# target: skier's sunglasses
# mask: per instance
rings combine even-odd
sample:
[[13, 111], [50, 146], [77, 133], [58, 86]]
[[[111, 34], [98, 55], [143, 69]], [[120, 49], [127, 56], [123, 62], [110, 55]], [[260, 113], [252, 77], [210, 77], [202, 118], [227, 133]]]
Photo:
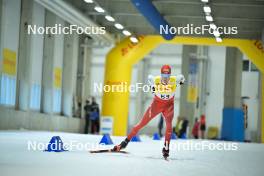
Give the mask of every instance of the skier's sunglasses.
[[161, 74], [161, 77], [164, 78], [170, 78], [170, 74]]

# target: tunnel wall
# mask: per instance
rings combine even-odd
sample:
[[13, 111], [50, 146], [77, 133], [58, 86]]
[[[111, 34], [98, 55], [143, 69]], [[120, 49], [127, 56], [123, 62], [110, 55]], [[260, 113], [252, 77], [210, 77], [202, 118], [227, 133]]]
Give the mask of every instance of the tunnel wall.
[[13, 109], [0, 106], [0, 113], [1, 111], [0, 120], [0, 130], [28, 130], [49, 131], [59, 131], [77, 133], [83, 133], [84, 125], [85, 124], [84, 119], [65, 117], [66, 116], [53, 115], [49, 115], [41, 113], [26, 111], [28, 112], [22, 111], [17, 111]]
[[[76, 84], [74, 80], [77, 76], [76, 65], [78, 58], [78, 52], [76, 48], [79, 47], [78, 39], [78, 35], [65, 36], [59, 35], [58, 36], [52, 35], [48, 37], [43, 35], [28, 35], [24, 24], [35, 24], [38, 26], [45, 26], [47, 21], [56, 23], [65, 24], [65, 22], [57, 16], [51, 13], [39, 4], [32, 0], [23, 1], [19, 0], [1, 0], [0, 20], [1, 24], [0, 40], [0, 87], [1, 91], [0, 100], [0, 130], [18, 129], [39, 130], [64, 131], [69, 132], [81, 132], [83, 128], [84, 120], [77, 118], [72, 118], [76, 112], [77, 105], [75, 105], [74, 114], [72, 112], [72, 107], [75, 102], [75, 88], [70, 86]], [[53, 41], [45, 44], [52, 50], [49, 50], [45, 53], [44, 41], [45, 37]], [[43, 71], [43, 59], [50, 70]], [[52, 104], [57, 104], [58, 110], [54, 111]], [[43, 102], [44, 97], [49, 97], [49, 101]], [[68, 80], [62, 80], [61, 77], [66, 77]], [[48, 89], [46, 96], [43, 90]], [[49, 106], [48, 113], [46, 109], [45, 105]], [[62, 66], [64, 69], [64, 75], [62, 75]], [[11, 88], [9, 79], [12, 81]], [[66, 39], [67, 43], [62, 42]], [[61, 113], [65, 116], [60, 116]]]

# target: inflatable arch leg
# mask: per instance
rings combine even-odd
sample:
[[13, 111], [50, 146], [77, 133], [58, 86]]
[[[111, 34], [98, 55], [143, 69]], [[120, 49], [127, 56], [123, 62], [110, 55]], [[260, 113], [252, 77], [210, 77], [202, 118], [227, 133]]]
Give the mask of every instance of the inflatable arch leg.
[[259, 106], [261, 109], [261, 142], [264, 143], [264, 75], [262, 71], [261, 78], [261, 93], [262, 91], [261, 100], [261, 106]]
[[112, 116], [114, 124], [113, 125], [113, 135], [126, 135], [127, 131], [128, 118], [129, 110], [129, 93], [127, 90], [123, 92], [119, 92], [114, 90], [114, 86], [119, 85], [125, 85], [129, 86], [131, 79], [131, 74], [133, 65], [143, 58], [149, 52], [159, 45], [159, 41], [160, 39], [156, 41], [152, 41], [151, 38], [145, 37], [141, 36], [143, 37], [139, 37], [139, 43], [133, 44], [128, 38], [124, 40], [111, 50], [107, 56], [106, 61], [104, 83], [104, 87], [111, 87], [113, 91], [104, 91], [103, 97], [102, 108], [102, 116]]

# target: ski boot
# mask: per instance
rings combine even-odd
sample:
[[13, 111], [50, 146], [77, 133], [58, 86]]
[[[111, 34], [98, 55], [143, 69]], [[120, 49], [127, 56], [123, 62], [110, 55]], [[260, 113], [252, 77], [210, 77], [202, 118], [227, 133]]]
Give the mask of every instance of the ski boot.
[[164, 147], [163, 146], [162, 153], [165, 160], [169, 157], [169, 149], [167, 149]]
[[122, 149], [126, 148], [126, 147], [130, 140], [128, 140], [127, 138], [118, 145], [114, 146], [115, 147], [111, 150], [117, 152], [118, 152]]

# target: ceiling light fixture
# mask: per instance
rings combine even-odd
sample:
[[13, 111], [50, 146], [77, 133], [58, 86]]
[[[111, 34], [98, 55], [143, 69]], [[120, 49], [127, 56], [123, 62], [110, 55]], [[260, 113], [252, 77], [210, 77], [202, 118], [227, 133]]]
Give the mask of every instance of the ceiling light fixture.
[[95, 6], [94, 8], [97, 12], [102, 13], [106, 12], [105, 11], [104, 9], [99, 6]]
[[117, 22], [114, 26], [118, 29], [122, 30], [123, 29], [124, 29], [123, 25], [122, 25], [118, 23]]
[[115, 20], [112, 16], [108, 15], [106, 15], [105, 18], [106, 19], [111, 22], [114, 22]]
[[213, 21], [213, 17], [211, 15], [207, 15], [206, 18], [206, 20], [210, 22]]
[[217, 26], [213, 23], [212, 23], [209, 25], [211, 29], [216, 30], [217, 28]]
[[216, 39], [217, 42], [222, 42], [222, 38], [218, 37]]
[[136, 43], [138, 43], [138, 39], [135, 37], [130, 37], [131, 42]]
[[214, 32], [213, 33], [215, 37], [220, 37], [220, 34], [218, 30], [214, 30]]
[[203, 7], [204, 12], [207, 13], [211, 13], [211, 7], [207, 5]]
[[93, 0], [84, 0], [84, 2], [89, 3], [93, 3]]
[[129, 31], [125, 30], [123, 30], [123, 34], [127, 36], [130, 36], [131, 34]]

